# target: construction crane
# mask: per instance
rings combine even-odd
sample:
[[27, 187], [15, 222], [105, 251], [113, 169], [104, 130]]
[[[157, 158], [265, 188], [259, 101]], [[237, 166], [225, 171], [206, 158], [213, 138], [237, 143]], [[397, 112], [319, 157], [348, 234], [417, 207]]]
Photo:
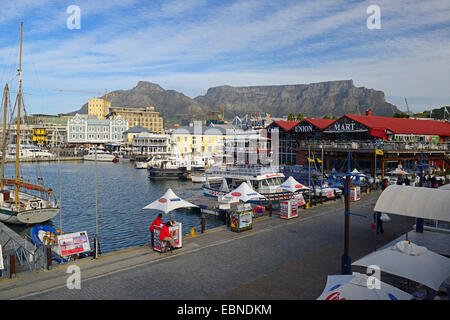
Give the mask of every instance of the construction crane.
[[409, 115], [413, 115], [413, 114], [410, 109], [409, 106], [408, 102], [406, 97], [405, 96], [405, 101], [407, 109], [407, 111], [405, 113]]
[[[61, 92], [65, 92], [82, 93], [93, 94], [100, 95], [104, 93], [96, 92], [87, 91], [79, 90], [71, 90], [59, 89], [55, 89], [55, 91]], [[107, 108], [108, 96], [116, 96], [116, 94], [112, 93], [108, 93], [108, 91], [109, 90], [105, 89], [104, 98], [104, 103], [105, 109]]]

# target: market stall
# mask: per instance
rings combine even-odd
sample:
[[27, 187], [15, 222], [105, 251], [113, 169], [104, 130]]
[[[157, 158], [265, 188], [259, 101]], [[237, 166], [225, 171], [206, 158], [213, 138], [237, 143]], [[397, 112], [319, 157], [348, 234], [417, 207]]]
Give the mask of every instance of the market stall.
[[[183, 244], [182, 241], [182, 223], [178, 222], [175, 222], [173, 226], [169, 227], [169, 232], [172, 237], [174, 240], [174, 247], [177, 248], [181, 248]], [[153, 249], [159, 252], [161, 252], [162, 248], [162, 244], [159, 236], [163, 226], [163, 224], [162, 224], [158, 226], [155, 226], [153, 233]]]
[[285, 219], [289, 219], [293, 218], [298, 217], [298, 200], [295, 198], [292, 199], [283, 201], [280, 201], [280, 218]]
[[236, 210], [232, 211], [230, 216], [231, 224], [231, 231], [239, 232], [252, 229], [253, 221], [253, 216], [251, 204], [241, 204], [237, 205]]

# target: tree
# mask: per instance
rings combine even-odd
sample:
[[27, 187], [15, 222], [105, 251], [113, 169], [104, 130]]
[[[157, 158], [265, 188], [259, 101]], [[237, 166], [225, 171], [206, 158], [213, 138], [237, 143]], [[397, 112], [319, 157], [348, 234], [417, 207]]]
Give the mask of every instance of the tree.
[[295, 121], [296, 118], [294, 114], [292, 113], [290, 113], [287, 118], [288, 121]]
[[304, 116], [300, 113], [298, 114], [296, 119], [298, 120], [296, 121], [302, 121], [304, 118]]
[[322, 119], [329, 119], [331, 118], [327, 115], [325, 115], [325, 117], [324, 115]]

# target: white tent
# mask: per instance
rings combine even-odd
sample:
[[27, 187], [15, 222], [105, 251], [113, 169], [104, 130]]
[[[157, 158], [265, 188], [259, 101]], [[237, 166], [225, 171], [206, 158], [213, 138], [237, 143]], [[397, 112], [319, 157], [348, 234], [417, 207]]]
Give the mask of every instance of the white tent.
[[324, 291], [316, 300], [411, 300], [413, 296], [395, 287], [380, 281], [380, 289], [374, 288], [370, 289], [367, 283], [372, 284], [371, 279], [368, 280], [368, 276], [366, 275], [354, 272], [352, 275], [334, 275], [328, 276], [326, 285]]
[[311, 189], [301, 184], [297, 181], [291, 176], [279, 186], [281, 188], [288, 191], [293, 192], [293, 193], [298, 191]]
[[229, 197], [233, 198], [238, 199], [243, 202], [246, 202], [253, 199], [264, 199], [265, 197], [254, 190], [245, 182], [242, 182], [240, 186], [224, 196], [228, 198]]
[[402, 175], [406, 175], [409, 173], [404, 170], [400, 168], [396, 168], [396, 169], [389, 172], [388, 172], [389, 174]]
[[356, 261], [352, 265], [362, 266], [367, 267], [371, 265], [377, 265], [382, 272], [386, 272], [395, 275], [420, 283], [434, 290], [438, 291], [443, 282], [450, 276], [450, 259], [429, 250], [424, 247], [418, 246], [407, 241], [399, 241], [396, 245], [374, 252]]
[[176, 209], [180, 208], [195, 207], [199, 207], [189, 202], [184, 200], [179, 197], [169, 188], [163, 196], [151, 203], [144, 207], [143, 209], [154, 209], [162, 211], [167, 214], [169, 212]]
[[392, 185], [384, 190], [378, 199], [375, 206], [374, 211], [394, 214], [412, 217], [437, 220], [450, 222], [450, 190], [445, 190], [432, 188]]

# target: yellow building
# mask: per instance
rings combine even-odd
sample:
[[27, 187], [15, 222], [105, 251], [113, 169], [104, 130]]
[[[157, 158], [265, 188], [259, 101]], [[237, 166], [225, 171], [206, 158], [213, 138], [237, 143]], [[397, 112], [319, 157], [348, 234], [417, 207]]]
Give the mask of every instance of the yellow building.
[[46, 129], [44, 128], [33, 128], [33, 136], [32, 138], [33, 142], [37, 142], [39, 144], [46, 144], [46, 136], [47, 138]]
[[207, 127], [201, 125], [185, 126], [176, 129], [171, 132], [171, 141], [179, 151], [181, 155], [217, 155], [223, 153], [224, 141], [226, 136], [226, 132], [223, 128]]
[[105, 119], [106, 115], [108, 114], [111, 107], [111, 102], [107, 100], [106, 109], [105, 106], [105, 101], [104, 99], [94, 98], [90, 98], [92, 99], [88, 99], [88, 114], [91, 115], [95, 115], [100, 119]]
[[128, 121], [129, 127], [133, 127], [138, 126], [145, 128], [154, 133], [163, 133], [164, 130], [163, 125], [163, 118], [159, 116], [159, 112], [157, 112], [153, 106], [142, 108], [134, 108], [112, 107], [109, 108], [109, 116], [112, 116], [114, 118], [119, 114], [124, 120]]

